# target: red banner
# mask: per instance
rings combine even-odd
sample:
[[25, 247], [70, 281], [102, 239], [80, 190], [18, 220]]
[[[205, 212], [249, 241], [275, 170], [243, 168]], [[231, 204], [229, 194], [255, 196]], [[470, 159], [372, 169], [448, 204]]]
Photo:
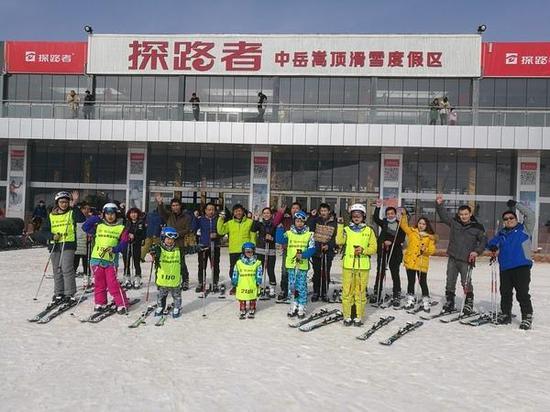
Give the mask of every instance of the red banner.
[[483, 43], [482, 48], [482, 68], [484, 77], [550, 77], [550, 42], [539, 42], [521, 43]]
[[84, 74], [87, 54], [87, 43], [79, 42], [39, 42], [7, 41], [5, 44], [5, 64], [7, 73], [30, 73], [53, 74]]

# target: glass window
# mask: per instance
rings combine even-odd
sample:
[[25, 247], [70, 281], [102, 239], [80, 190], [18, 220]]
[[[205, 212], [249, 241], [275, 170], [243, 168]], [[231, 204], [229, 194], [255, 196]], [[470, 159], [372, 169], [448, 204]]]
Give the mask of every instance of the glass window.
[[335, 191], [354, 192], [358, 190], [359, 161], [358, 150], [354, 147], [348, 147], [344, 148], [339, 148], [333, 149], [334, 151], [333, 181], [332, 190]]
[[288, 146], [275, 146], [272, 148], [271, 159], [271, 190], [291, 190], [292, 174], [292, 147]]
[[550, 154], [546, 153], [541, 154], [540, 163], [540, 196], [550, 197]]
[[497, 156], [495, 152], [487, 150], [488, 151], [479, 151], [477, 157], [476, 186], [477, 194], [482, 195], [496, 195], [496, 178]]
[[293, 149], [293, 160], [292, 190], [299, 191], [301, 190], [306, 191], [316, 191], [317, 185], [318, 147], [310, 146], [305, 147], [295, 146]]
[[526, 107], [526, 93], [527, 85], [526, 79], [508, 79], [507, 90], [507, 101], [506, 103], [507, 107], [516, 108], [521, 108]]
[[331, 78], [330, 97], [330, 105], [342, 105], [344, 102], [344, 78]]
[[[8, 151], [8, 145], [7, 141], [0, 141], [0, 180], [6, 180], [7, 178], [7, 171]], [[31, 176], [32, 174], [32, 170], [33, 162], [29, 162], [31, 163]], [[0, 188], [0, 193], [3, 189]]]
[[239, 189], [250, 189], [250, 171], [251, 153], [249, 148], [245, 146], [233, 146], [233, 184], [234, 188]]
[[403, 155], [403, 165], [402, 188], [402, 192], [405, 193], [409, 192], [414, 193], [418, 192], [418, 151], [405, 151]]
[[65, 145], [64, 157], [63, 174], [63, 181], [68, 182], [81, 182], [81, 167], [82, 163], [81, 156], [81, 149], [80, 145], [75, 142], [68, 142], [69, 144]]
[[344, 99], [344, 103], [347, 105], [357, 105], [359, 97], [359, 78], [346, 78], [345, 80]]
[[304, 104], [304, 78], [300, 77], [291, 78], [290, 100], [291, 104]]
[[395, 79], [391, 78], [393, 79], [389, 79], [388, 86], [388, 94], [389, 92], [388, 104], [391, 106], [402, 106], [403, 102], [403, 79]]
[[430, 79], [430, 94], [432, 98], [442, 98], [445, 94], [445, 90], [444, 79]]
[[308, 105], [315, 105], [318, 103], [319, 91], [319, 78], [309, 77], [305, 79], [305, 90], [304, 103]]
[[52, 93], [55, 101], [65, 101], [66, 97], [65, 80], [65, 76], [54, 75], [53, 77], [52, 75]]
[[201, 145], [200, 150], [201, 157], [200, 160], [200, 186], [201, 188], [205, 187], [210, 188], [214, 187], [215, 174], [214, 163], [215, 157], [214, 146], [210, 145]]
[[201, 172], [200, 167], [200, 145], [186, 145], [185, 150], [185, 162], [183, 166], [184, 186], [191, 187], [200, 187]]
[[388, 103], [388, 79], [386, 79], [378, 78], [376, 84], [376, 104], [379, 105], [387, 105]]
[[29, 100], [29, 84], [30, 80], [29, 75], [17, 75], [16, 90], [16, 94], [15, 99], [18, 100]]
[[431, 97], [429, 85], [430, 85], [429, 79], [417, 79], [418, 101], [418, 105], [421, 106], [428, 105], [433, 99], [433, 97]]
[[144, 76], [142, 79], [141, 101], [146, 102], [154, 102], [155, 100], [155, 77], [151, 76]]
[[142, 77], [135, 76], [131, 76], [131, 93], [130, 100], [133, 101], [142, 101]]
[[542, 247], [542, 253], [550, 253], [550, 204], [541, 203], [539, 208], [540, 214], [539, 218], [538, 237], [539, 247]]
[[168, 101], [168, 87], [169, 77], [159, 76], [155, 78], [154, 101], [157, 102], [164, 103]]
[[176, 102], [180, 101], [179, 96], [179, 86], [180, 78], [175, 76], [171, 76], [170, 78], [169, 76], [168, 89], [168, 102]]
[[456, 189], [459, 194], [463, 194], [476, 195], [476, 154], [475, 150], [459, 150], [457, 154], [456, 175]]
[[226, 150], [222, 147], [217, 146], [215, 153], [215, 165], [214, 163], [215, 171], [215, 178], [214, 187], [219, 188], [233, 188], [232, 178], [233, 176], [233, 150]]
[[435, 149], [422, 149], [419, 151], [418, 162], [418, 184], [419, 192], [424, 193], [436, 193], [437, 184], [437, 153]]
[[456, 106], [458, 104], [459, 98], [459, 80], [457, 79], [445, 79], [445, 96], [447, 96], [449, 100], [449, 104], [452, 106]]
[[334, 167], [333, 162], [333, 151], [331, 147], [320, 147], [319, 150], [318, 177], [318, 183], [317, 190], [322, 191], [331, 191], [333, 184], [333, 171]]
[[[245, 76], [240, 76], [235, 78], [235, 94], [234, 103], [246, 103], [248, 100], [248, 95], [249, 91], [248, 86], [248, 78]], [[257, 96], [257, 91], [256, 94]]]
[[481, 79], [480, 82], [480, 96], [479, 100], [480, 107], [485, 107], [489, 108], [494, 107], [495, 81], [494, 79]]
[[459, 82], [459, 91], [458, 100], [456, 104], [457, 105], [462, 107], [467, 106], [471, 106], [471, 95], [472, 81], [468, 79], [460, 79]]
[[456, 180], [457, 171], [456, 152], [452, 151], [440, 151], [438, 156], [437, 175], [437, 193], [459, 193], [457, 189]]
[[319, 104], [321, 104], [325, 105], [330, 103], [330, 78], [323, 77], [319, 79]]
[[224, 90], [224, 102], [227, 103], [233, 103], [234, 101], [235, 88], [234, 85], [234, 78], [232, 77], [226, 76], [223, 78]]
[[380, 171], [380, 159], [379, 148], [360, 148], [359, 167], [359, 192], [375, 193], [379, 193]]
[[527, 107], [547, 107], [548, 82], [547, 79], [527, 79]]
[[290, 103], [290, 78], [280, 78], [279, 102], [286, 104]]
[[424, 104], [424, 99], [421, 99], [421, 102], [418, 102], [418, 79], [403, 79], [403, 92], [402, 97], [403, 99], [402, 104], [406, 106], [415, 106]]
[[494, 103], [495, 107], [506, 107], [507, 95], [507, 80], [505, 79], [495, 79], [495, 98]]
[[268, 90], [264, 90], [262, 86], [262, 77], [249, 77], [248, 80], [247, 99], [243, 101], [250, 103], [257, 103], [258, 99], [258, 92], [261, 91], [267, 96], [269, 97]]
[[[188, 102], [191, 97], [192, 93], [196, 92], [196, 77], [194, 76], [185, 76], [185, 102]], [[201, 97], [200, 95], [199, 98]]]
[[369, 78], [360, 78], [359, 81], [359, 105], [371, 105], [371, 79]]
[[514, 152], [510, 151], [497, 151], [497, 170], [496, 191], [496, 195], [511, 196], [515, 195], [515, 183], [516, 157]]
[[223, 101], [223, 77], [218, 76], [214, 76], [210, 78], [210, 102], [215, 103], [222, 103]]
[[167, 185], [167, 165], [168, 163], [166, 157], [167, 155], [166, 150], [167, 146], [163, 144], [149, 144], [148, 157], [148, 176], [150, 185]]
[[42, 96], [42, 76], [40, 75], [30, 75], [29, 78], [29, 100], [34, 101], [40, 101]]
[[113, 90], [109, 89], [108, 93], [114, 95], [110, 98], [116, 101], [123, 102], [129, 102], [131, 97], [131, 76], [118, 76], [118, 87]]

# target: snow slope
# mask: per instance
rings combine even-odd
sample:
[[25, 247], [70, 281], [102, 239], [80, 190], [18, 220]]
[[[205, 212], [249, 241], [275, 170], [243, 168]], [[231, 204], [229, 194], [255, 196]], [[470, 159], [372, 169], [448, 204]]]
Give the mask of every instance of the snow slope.
[[[269, 411], [273, 410], [304, 411], [420, 410], [427, 411], [475, 410], [479, 411], [548, 410], [550, 403], [550, 313], [549, 264], [538, 264], [533, 271], [532, 294], [535, 311], [534, 329], [528, 332], [517, 330], [521, 316], [516, 302], [513, 310], [518, 316], [512, 326], [484, 326], [476, 328], [433, 320], [388, 348], [377, 342], [392, 334], [399, 326], [416, 317], [403, 311], [368, 309], [368, 318], [364, 328], [345, 328], [339, 323], [306, 334], [288, 327], [287, 306], [259, 301], [256, 320], [239, 320], [233, 296], [223, 301], [211, 296], [207, 302], [208, 317], [202, 318], [201, 301], [192, 290], [184, 293], [183, 318], [169, 319], [163, 327], [155, 327], [151, 322], [135, 330], [127, 327], [143, 307], [143, 302], [126, 317], [114, 316], [96, 325], [82, 324], [68, 313], [43, 326], [25, 321], [48, 303], [54, 282], [46, 279], [38, 303], [32, 300], [47, 258], [45, 248], [0, 253], [0, 376], [0, 410], [5, 411], [200, 411]], [[490, 299], [490, 274], [487, 261], [481, 261], [473, 274], [477, 305], [488, 307]], [[433, 299], [441, 299], [444, 287], [445, 258], [434, 258], [428, 279]], [[365, 342], [354, 339], [382, 314], [393, 314], [397, 319]], [[90, 298], [76, 310], [77, 317], [84, 317], [92, 311]], [[196, 256], [188, 261], [192, 282], [196, 277]], [[222, 276], [228, 271], [228, 258], [225, 249], [222, 253]], [[334, 277], [339, 279], [341, 262], [334, 261]], [[143, 288], [128, 295], [144, 299], [145, 292]], [[308, 307], [309, 311], [327, 305], [315, 304]], [[406, 288], [406, 277], [403, 269], [402, 284]], [[149, 266], [146, 262], [143, 274], [148, 274]]]

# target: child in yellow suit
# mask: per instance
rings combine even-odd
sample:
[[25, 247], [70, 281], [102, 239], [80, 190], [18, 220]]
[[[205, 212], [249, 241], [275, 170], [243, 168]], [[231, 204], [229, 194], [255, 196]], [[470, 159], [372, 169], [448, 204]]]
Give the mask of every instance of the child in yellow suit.
[[[350, 209], [351, 221], [348, 226], [339, 225], [337, 234], [336, 243], [344, 246], [343, 270], [342, 279], [343, 284], [342, 293], [342, 308], [345, 326], [361, 326], [363, 323], [363, 319], [366, 303], [366, 289], [368, 285], [368, 281], [370, 266], [370, 256], [376, 252], [377, 248], [377, 242], [375, 232], [365, 223], [366, 215], [366, 208], [361, 204], [353, 204]], [[355, 319], [351, 319], [352, 307], [355, 304]]]

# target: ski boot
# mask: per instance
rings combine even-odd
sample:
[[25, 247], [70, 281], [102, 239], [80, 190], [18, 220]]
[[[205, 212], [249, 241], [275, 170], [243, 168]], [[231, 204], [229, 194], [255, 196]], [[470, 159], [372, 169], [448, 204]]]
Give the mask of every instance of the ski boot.
[[298, 313], [298, 311], [296, 303], [292, 303], [288, 311], [287, 316], [290, 317], [295, 317]]
[[181, 315], [181, 308], [177, 307], [174, 307], [174, 308], [172, 312], [172, 317], [175, 318], [179, 318]]
[[269, 287], [269, 291], [268, 295], [270, 299], [272, 299], [276, 297], [276, 285], [270, 285]]
[[431, 310], [431, 302], [429, 297], [423, 297], [422, 302], [422, 308], [424, 312], [429, 313]]
[[498, 314], [496, 322], [498, 325], [502, 325], [511, 324], [512, 319], [511, 314], [507, 313], [502, 313], [502, 312]]
[[361, 318], [355, 318], [353, 321], [353, 325], [356, 327], [361, 327], [363, 324], [363, 322]]
[[154, 316], [157, 317], [161, 316], [164, 312], [164, 309], [166, 309], [162, 306], [157, 306], [157, 307], [154, 313]]
[[414, 295], [410, 294], [408, 294], [406, 298], [406, 302], [404, 308], [406, 310], [410, 310], [414, 308], [416, 301], [416, 299]]
[[183, 283], [182, 281], [182, 289], [183, 291], [187, 291], [189, 288], [189, 283], [188, 281], [184, 281]]
[[250, 319], [254, 319], [255, 317], [255, 310], [253, 309], [251, 309], [248, 313], [247, 317]]
[[246, 318], [246, 310], [240, 310], [239, 320], [240, 319], [242, 320]]
[[527, 315], [523, 316], [522, 321], [519, 327], [522, 330], [530, 330], [532, 327], [533, 314], [525, 314]]
[[201, 293], [203, 290], [203, 284], [201, 283], [199, 283], [195, 289], [196, 294], [197, 293]]
[[289, 299], [287, 294], [283, 292], [281, 292], [277, 297], [277, 302], [281, 303], [285, 303], [288, 302]]
[[315, 293], [313, 293], [311, 298], [311, 302], [315, 302], [319, 301], [319, 294]]
[[132, 283], [130, 278], [129, 277], [125, 277], [123, 282], [122, 287], [125, 289], [131, 289], [132, 287]]
[[119, 306], [121, 307], [117, 307], [117, 314], [122, 315], [127, 315], [128, 313], [128, 309], [124, 306]]
[[401, 296], [399, 295], [394, 295], [392, 299], [392, 303], [390, 304], [395, 308], [399, 308], [401, 304]]
[[212, 292], [215, 293], [219, 293], [220, 289], [217, 283], [214, 283], [212, 287]]
[[454, 310], [455, 308], [455, 294], [452, 292], [446, 292], [446, 301], [442, 309], [443, 312], [450, 312]]
[[104, 312], [107, 308], [107, 305], [96, 304], [94, 307], [94, 312], [96, 313], [100, 313]]
[[473, 311], [474, 296], [472, 292], [468, 292], [466, 295], [463, 309], [462, 313], [465, 315], [470, 315]]
[[297, 316], [299, 319], [304, 319], [305, 317], [305, 309], [304, 305], [298, 305], [298, 309]]
[[348, 319], [344, 319], [343, 324], [343, 325], [347, 327], [352, 326], [353, 322], [354, 321], [350, 318], [346, 318]]
[[142, 281], [141, 276], [136, 276], [133, 283], [133, 288], [136, 289], [140, 289], [142, 285]]

